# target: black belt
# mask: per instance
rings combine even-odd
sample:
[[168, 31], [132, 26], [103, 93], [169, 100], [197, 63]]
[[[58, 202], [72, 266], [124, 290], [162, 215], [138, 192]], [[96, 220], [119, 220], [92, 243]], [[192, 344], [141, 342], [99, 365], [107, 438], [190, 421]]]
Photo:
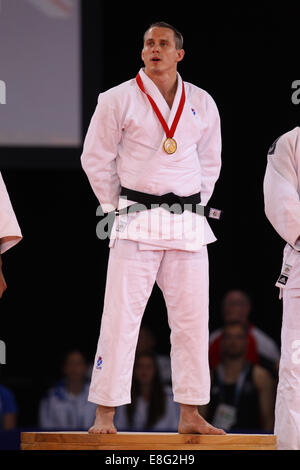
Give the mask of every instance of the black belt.
[[179, 196], [171, 192], [160, 196], [133, 190], [121, 186], [120, 196], [136, 202], [124, 208], [113, 211], [116, 216], [123, 214], [150, 209], [154, 209], [155, 207], [162, 207], [169, 211], [177, 214], [181, 214], [186, 209], [204, 216], [216, 219], [220, 219], [222, 211], [206, 206], [198, 205], [201, 201], [201, 196], [200, 192], [185, 197]]

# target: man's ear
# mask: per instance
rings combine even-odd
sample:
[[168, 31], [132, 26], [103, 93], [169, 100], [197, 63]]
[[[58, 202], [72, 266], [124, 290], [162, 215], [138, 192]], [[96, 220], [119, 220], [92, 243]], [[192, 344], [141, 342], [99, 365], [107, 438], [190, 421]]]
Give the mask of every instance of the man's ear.
[[144, 63], [144, 49], [142, 49], [141, 54], [141, 58]]
[[179, 62], [183, 60], [185, 53], [186, 52], [182, 49], [179, 49], [177, 52], [177, 62]]

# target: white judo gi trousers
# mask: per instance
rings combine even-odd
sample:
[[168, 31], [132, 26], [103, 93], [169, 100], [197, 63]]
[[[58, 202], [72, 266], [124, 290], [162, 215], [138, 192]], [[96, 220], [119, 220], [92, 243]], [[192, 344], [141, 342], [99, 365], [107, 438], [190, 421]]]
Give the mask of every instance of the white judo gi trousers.
[[209, 341], [208, 316], [209, 279], [207, 246], [203, 246], [200, 251], [168, 250], [140, 250], [138, 242], [125, 239], [116, 239], [113, 247], [110, 247], [103, 312], [101, 322], [100, 333], [90, 387], [88, 401], [107, 406], [120, 406], [131, 402], [131, 386], [136, 347], [142, 318], [146, 305], [156, 281], [162, 291], [166, 304], [170, 329], [172, 382], [174, 402], [195, 405], [208, 404], [210, 397], [210, 376], [208, 358], [208, 345]]
[[277, 391], [275, 411], [275, 425], [274, 434], [277, 435], [277, 448], [280, 450], [300, 450], [300, 288], [289, 288], [287, 287], [283, 289], [283, 315], [281, 335], [281, 355], [279, 371], [279, 381]]

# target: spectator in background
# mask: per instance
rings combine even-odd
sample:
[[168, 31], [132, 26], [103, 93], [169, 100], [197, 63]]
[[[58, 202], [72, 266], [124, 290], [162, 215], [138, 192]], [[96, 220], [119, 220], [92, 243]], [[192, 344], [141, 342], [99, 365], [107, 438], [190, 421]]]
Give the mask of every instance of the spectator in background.
[[159, 371], [160, 377], [163, 383], [171, 385], [171, 363], [169, 355], [159, 354], [156, 351], [156, 338], [152, 331], [149, 327], [142, 323], [140, 329], [136, 351], [136, 354], [145, 353], [154, 353], [155, 357]]
[[274, 379], [268, 371], [259, 365], [249, 362], [246, 356], [248, 341], [247, 329], [244, 324], [233, 322], [225, 325], [221, 340], [221, 361], [211, 372], [211, 399], [209, 404], [201, 408], [201, 413], [215, 426], [223, 428], [227, 431], [242, 430], [264, 431], [273, 432], [274, 418], [275, 392], [276, 388]]
[[46, 429], [86, 430], [92, 425], [97, 405], [87, 401], [89, 386], [87, 380], [88, 364], [83, 354], [77, 350], [72, 350], [66, 354], [63, 364], [62, 373], [63, 371], [63, 379], [47, 392], [46, 396], [42, 399], [39, 409], [39, 424], [41, 428]]
[[180, 412], [180, 408], [179, 404], [173, 401], [173, 396], [171, 387], [166, 385], [164, 386], [161, 381], [155, 355], [150, 353], [137, 353], [134, 365], [132, 386], [131, 393], [131, 403], [129, 404], [117, 407], [114, 420], [116, 426], [119, 431], [162, 431], [177, 432]]
[[[222, 301], [222, 314], [224, 325], [233, 321], [237, 321], [243, 324], [247, 329], [248, 339], [246, 355], [248, 361], [255, 364], [259, 363], [266, 368], [275, 376], [277, 376], [279, 359], [280, 355], [279, 350], [274, 340], [272, 339], [261, 330], [249, 322], [249, 318], [252, 306], [251, 300], [247, 293], [241, 290], [229, 290], [224, 297]], [[210, 335], [210, 344], [209, 353], [210, 367], [214, 368], [220, 363], [220, 346], [222, 334], [222, 329], [218, 329]]]
[[16, 427], [17, 415], [17, 407], [14, 395], [10, 389], [0, 385], [0, 430], [4, 431], [7, 430], [11, 430]]

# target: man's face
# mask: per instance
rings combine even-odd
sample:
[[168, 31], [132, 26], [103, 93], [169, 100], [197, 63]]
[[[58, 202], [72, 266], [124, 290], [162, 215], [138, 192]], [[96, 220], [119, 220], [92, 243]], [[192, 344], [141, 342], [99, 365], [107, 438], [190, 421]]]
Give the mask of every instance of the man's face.
[[63, 371], [66, 378], [70, 381], [81, 381], [85, 379], [87, 372], [87, 366], [84, 359], [81, 354], [76, 352], [71, 352], [73, 353], [70, 353], [65, 362]]
[[184, 55], [184, 49], [176, 49], [174, 33], [170, 28], [154, 27], [146, 32], [144, 43], [144, 47], [142, 51], [142, 59], [145, 65], [145, 71], [154, 74], [161, 74], [167, 71], [176, 70], [178, 62], [182, 60]]
[[246, 350], [248, 342], [247, 336], [243, 328], [237, 325], [235, 326], [226, 326], [222, 335], [221, 343], [221, 347], [222, 355], [231, 358], [237, 358], [245, 355]]
[[249, 301], [243, 293], [239, 291], [230, 291], [224, 300], [223, 309], [223, 316], [225, 324], [229, 322], [236, 321], [242, 322], [243, 324], [247, 324], [251, 308]]
[[137, 359], [134, 369], [134, 375], [136, 379], [139, 383], [141, 385], [147, 385], [151, 384], [154, 378], [155, 373], [156, 369], [152, 359], [153, 358], [145, 356]]

